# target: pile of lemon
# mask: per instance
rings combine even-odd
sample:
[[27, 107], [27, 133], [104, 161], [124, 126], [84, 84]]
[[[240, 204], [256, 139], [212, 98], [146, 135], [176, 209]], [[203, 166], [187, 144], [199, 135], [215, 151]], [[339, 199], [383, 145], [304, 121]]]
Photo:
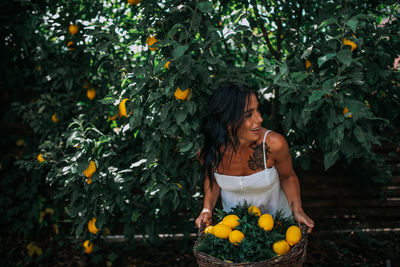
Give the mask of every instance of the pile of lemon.
[[[271, 244], [271, 248], [276, 256], [284, 255], [290, 252], [291, 248], [299, 242], [301, 241], [302, 235], [301, 229], [292, 222], [288, 226], [287, 222], [281, 221], [279, 217], [275, 222], [273, 216], [269, 214], [262, 214], [259, 208], [255, 206], [249, 206], [246, 213], [238, 214], [239, 215], [233, 214], [226, 215], [218, 224], [207, 226], [204, 230], [204, 236], [203, 240], [208, 241], [208, 247], [212, 246], [215, 242], [215, 249], [218, 249], [218, 245], [222, 244], [221, 239], [226, 243], [230, 243], [232, 247], [240, 247], [246, 239], [245, 231], [253, 234], [249, 238], [254, 239], [254, 232], [263, 242], [261, 246], [267, 244]], [[229, 255], [225, 255], [223, 259], [230, 259]], [[268, 238], [273, 236], [272, 240], [263, 240]], [[247, 240], [248, 242], [257, 242], [254, 240]], [[238, 215], [243, 216], [242, 220]], [[246, 253], [246, 248], [244, 248], [244, 253]], [[247, 229], [244, 231], [240, 231], [242, 229]], [[246, 225], [241, 225], [242, 222]]]

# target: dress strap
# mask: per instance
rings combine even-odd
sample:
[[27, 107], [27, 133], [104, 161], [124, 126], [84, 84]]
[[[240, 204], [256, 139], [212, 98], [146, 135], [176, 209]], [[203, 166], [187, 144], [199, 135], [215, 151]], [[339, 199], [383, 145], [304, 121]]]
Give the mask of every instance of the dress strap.
[[265, 151], [265, 145], [266, 137], [271, 130], [269, 130], [265, 133], [263, 141], [263, 152], [264, 166], [266, 170], [267, 168], [266, 160]]

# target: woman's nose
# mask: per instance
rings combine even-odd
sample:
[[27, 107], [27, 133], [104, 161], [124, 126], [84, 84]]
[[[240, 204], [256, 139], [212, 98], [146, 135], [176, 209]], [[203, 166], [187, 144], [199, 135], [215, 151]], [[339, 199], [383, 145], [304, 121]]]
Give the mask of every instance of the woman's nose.
[[262, 123], [263, 121], [263, 119], [260, 112], [257, 112], [257, 115], [256, 120], [258, 123]]

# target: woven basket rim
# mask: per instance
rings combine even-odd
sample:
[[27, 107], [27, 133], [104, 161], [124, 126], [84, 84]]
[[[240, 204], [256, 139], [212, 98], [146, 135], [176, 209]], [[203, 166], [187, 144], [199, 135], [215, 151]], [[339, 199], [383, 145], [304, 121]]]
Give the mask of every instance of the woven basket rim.
[[303, 253], [307, 245], [308, 241], [307, 226], [303, 224], [297, 224], [300, 228], [302, 232], [302, 238], [296, 245], [291, 248], [290, 252], [284, 255], [278, 256], [265, 260], [254, 262], [244, 262], [238, 263], [232, 262], [228, 262], [215, 257], [200, 251], [197, 251], [196, 249], [198, 242], [202, 240], [204, 235], [203, 236], [204, 227], [199, 229], [198, 237], [195, 243], [193, 248], [193, 252], [197, 259], [215, 262], [217, 265], [234, 266], [247, 266], [256, 265], [258, 266], [272, 264], [283, 263], [287, 260], [298, 256]]

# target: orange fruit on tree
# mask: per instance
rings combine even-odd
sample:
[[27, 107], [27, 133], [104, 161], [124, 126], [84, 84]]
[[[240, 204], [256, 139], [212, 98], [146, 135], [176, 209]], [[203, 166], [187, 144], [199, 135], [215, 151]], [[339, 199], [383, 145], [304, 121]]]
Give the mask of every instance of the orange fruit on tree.
[[91, 160], [88, 167], [84, 171], [84, 175], [88, 178], [92, 176], [96, 171], [97, 170], [95, 162], [92, 160]]
[[222, 221], [222, 224], [229, 226], [232, 230], [233, 229], [239, 225], [240, 225], [239, 221], [239, 217], [237, 215], [231, 214], [226, 216], [225, 216]]
[[258, 225], [262, 228], [267, 231], [271, 231], [274, 225], [273, 217], [269, 214], [264, 214], [259, 218], [258, 223]]
[[152, 45], [158, 42], [158, 41], [155, 36], [149, 36], [146, 41], [146, 42], [149, 47], [149, 50], [154, 51], [158, 49], [157, 47], [150, 47]]
[[98, 229], [95, 224], [96, 220], [96, 218], [94, 217], [90, 220], [89, 220], [88, 224], [88, 228], [89, 232], [91, 232], [93, 234], [97, 234], [98, 230]]
[[250, 206], [248, 209], [248, 213], [251, 214], [253, 214], [259, 217], [261, 216], [261, 211], [258, 207], [254, 206]]
[[46, 160], [43, 158], [43, 154], [41, 153], [40, 152], [37, 156], [37, 159], [39, 162], [40, 163], [44, 162]]
[[189, 89], [189, 88], [183, 91], [178, 87], [177, 88], [174, 94], [175, 98], [179, 100], [188, 100], [188, 99], [190, 95], [191, 89]]
[[272, 247], [274, 252], [278, 255], [278, 256], [287, 254], [290, 250], [290, 247], [288, 243], [284, 240], [280, 240], [280, 241], [275, 242]]
[[239, 245], [245, 237], [243, 233], [242, 232], [238, 230], [236, 230], [232, 231], [229, 235], [229, 239], [230, 243], [234, 244], [235, 245]]
[[343, 38], [343, 45], [347, 46], [347, 45], [351, 46], [351, 51], [354, 51], [357, 47], [357, 45], [352, 41], [345, 38]]
[[69, 32], [72, 36], [73, 35], [77, 34], [79, 29], [77, 25], [73, 24], [70, 24], [68, 30], [69, 28]]
[[140, 3], [142, 1], [140, 0], [127, 0], [130, 5], [136, 5]]
[[126, 109], [125, 102], [129, 99], [127, 98], [123, 99], [121, 102], [120, 100], [119, 107], [119, 112], [120, 116], [128, 117]]
[[312, 64], [311, 63], [309, 60], [306, 60], [306, 68], [310, 68]]
[[93, 100], [95, 97], [96, 96], [96, 92], [94, 88], [91, 88], [87, 90], [87, 97], [91, 100]]
[[74, 43], [73, 41], [69, 41], [67, 44], [68, 50], [70, 51], [74, 51], [75, 49], [75, 47], [73, 47]]
[[300, 228], [297, 226], [293, 225], [288, 228], [286, 232], [286, 240], [289, 245], [292, 246], [296, 244], [301, 240], [302, 234]]
[[84, 250], [85, 253], [90, 254], [93, 250], [93, 246], [94, 248], [93, 242], [88, 241], [90, 240], [85, 240], [83, 244]]
[[218, 224], [214, 226], [213, 231], [214, 229], [214, 234], [217, 238], [226, 239], [230, 236], [229, 235], [232, 231], [231, 227], [228, 226], [224, 224]]
[[55, 114], [53, 114], [51, 118], [54, 123], [57, 123], [59, 121], [59, 117], [58, 119], [56, 112]]

